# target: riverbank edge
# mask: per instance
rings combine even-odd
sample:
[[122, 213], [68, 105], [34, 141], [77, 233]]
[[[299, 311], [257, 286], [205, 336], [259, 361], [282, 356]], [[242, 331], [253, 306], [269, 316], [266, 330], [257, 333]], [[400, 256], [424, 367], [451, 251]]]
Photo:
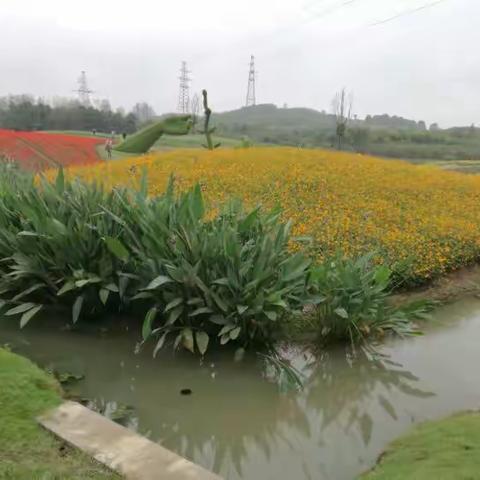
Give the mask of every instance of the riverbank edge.
[[168, 480], [223, 480], [220, 476], [213, 473], [135, 432], [91, 410], [76, 402], [67, 400], [54, 409], [47, 412], [37, 419], [42, 426], [69, 444], [81, 450], [101, 463], [122, 475], [128, 480], [151, 480], [157, 478]]
[[61, 478], [67, 480], [120, 480], [119, 476], [81, 452], [70, 447], [47, 432], [35, 421], [36, 417], [57, 406], [62, 403], [62, 391], [55, 379], [27, 359], [0, 347], [0, 426], [0, 478], [7, 478], [11, 480], [29, 480], [33, 478]]
[[379, 457], [374, 467], [360, 476], [360, 480], [402, 480], [408, 478], [419, 480], [429, 480], [433, 478], [439, 478], [471, 479], [476, 478], [480, 469], [480, 411], [468, 411], [454, 414], [446, 418], [422, 423], [417, 425], [410, 431], [392, 442]]
[[444, 304], [452, 303], [452, 302], [475, 296], [480, 296], [480, 264], [472, 264], [447, 273], [434, 279], [428, 283], [422, 286], [400, 292], [394, 292], [391, 297], [394, 304], [402, 304], [418, 300], [428, 300]]

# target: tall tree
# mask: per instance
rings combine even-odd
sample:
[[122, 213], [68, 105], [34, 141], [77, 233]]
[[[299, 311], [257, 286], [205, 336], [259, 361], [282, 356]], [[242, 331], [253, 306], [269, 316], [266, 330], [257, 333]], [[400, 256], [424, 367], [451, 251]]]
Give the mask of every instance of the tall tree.
[[345, 87], [338, 91], [332, 101], [332, 111], [335, 117], [337, 145], [338, 149], [341, 149], [342, 147], [347, 129], [347, 125], [351, 118], [353, 102], [353, 98], [352, 94], [348, 94]]
[[192, 131], [195, 131], [195, 127], [198, 120], [199, 115], [200, 111], [200, 99], [199, 95], [196, 93], [192, 96], [191, 103], [192, 124]]
[[153, 108], [148, 103], [144, 102], [139, 102], [134, 105], [132, 112], [141, 124], [149, 122], [154, 118], [155, 112]]

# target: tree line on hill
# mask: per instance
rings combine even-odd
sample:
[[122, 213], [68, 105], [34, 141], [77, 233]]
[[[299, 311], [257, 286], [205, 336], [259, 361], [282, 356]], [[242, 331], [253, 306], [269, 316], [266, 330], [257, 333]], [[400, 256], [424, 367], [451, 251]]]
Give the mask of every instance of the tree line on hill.
[[50, 102], [28, 95], [11, 95], [0, 98], [0, 128], [26, 131], [41, 130], [75, 130], [105, 132], [132, 133], [144, 124], [150, 121], [155, 115], [153, 108], [146, 103], [137, 103], [131, 111], [127, 113], [120, 108], [114, 111], [107, 100], [101, 101], [94, 105], [85, 105], [76, 100], [71, 99], [57, 98]]
[[[473, 126], [441, 129], [436, 122], [427, 127], [426, 122], [407, 119], [398, 116], [380, 115], [368, 115], [365, 119], [361, 119], [352, 114], [346, 97], [342, 106], [341, 92], [332, 113], [304, 108], [280, 108], [270, 104], [247, 107], [232, 111], [216, 114], [215, 121], [218, 133], [223, 136], [238, 138], [247, 137], [253, 142], [304, 147], [339, 148], [356, 152], [397, 158], [450, 160], [480, 159], [480, 129]], [[343, 138], [338, 138], [339, 132]]]

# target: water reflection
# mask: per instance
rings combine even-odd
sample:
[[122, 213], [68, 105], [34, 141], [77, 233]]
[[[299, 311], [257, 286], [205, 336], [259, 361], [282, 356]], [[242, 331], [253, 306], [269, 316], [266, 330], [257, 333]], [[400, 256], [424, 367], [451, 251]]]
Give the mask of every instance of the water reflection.
[[[466, 408], [476, 408], [480, 391], [476, 367], [480, 358], [477, 342], [480, 335], [480, 321], [458, 322], [455, 328], [443, 328], [411, 341], [399, 341], [383, 347], [381, 351], [390, 353], [391, 357], [360, 350], [354, 353], [347, 349], [319, 351], [297, 346], [282, 346], [281, 353], [304, 377], [305, 385], [302, 390], [279, 391], [276, 377], [265, 369], [265, 362], [257, 356], [246, 356], [241, 363], [234, 361], [232, 352], [211, 353], [203, 364], [190, 355], [165, 353], [153, 360], [150, 350], [135, 356], [133, 347], [137, 339], [131, 332], [100, 335], [80, 331], [72, 332], [35, 327], [19, 331], [16, 324], [11, 330], [0, 324], [0, 339], [40, 364], [61, 372], [69, 372], [84, 378], [70, 386], [73, 394], [87, 398], [103, 413], [119, 421], [228, 479], [296, 480], [308, 479], [351, 480], [372, 464], [385, 445], [416, 421]], [[192, 395], [180, 395], [181, 389], [191, 389]]]
[[399, 393], [418, 398], [428, 398], [434, 396], [433, 392], [423, 390], [418, 386], [419, 378], [385, 355], [367, 349], [343, 350], [320, 352], [311, 359], [307, 366], [310, 370], [310, 380], [306, 394], [307, 405], [320, 416], [322, 429], [326, 429], [331, 424], [341, 418], [346, 419], [343, 425], [343, 429], [346, 434], [350, 433], [351, 428], [357, 428], [365, 445], [369, 444], [375, 419], [369, 413], [372, 409], [372, 402], [376, 402], [394, 421], [398, 419], [395, 407], [391, 400]]
[[[331, 427], [341, 431], [344, 438], [350, 437], [354, 428], [358, 433], [366, 447], [370, 442], [376, 419], [372, 415], [372, 402], [376, 402], [394, 422], [398, 417], [393, 400], [400, 393], [420, 399], [428, 399], [435, 394], [419, 387], [417, 377], [387, 357], [373, 354], [365, 350], [358, 350], [354, 354], [351, 350], [320, 352], [292, 347], [283, 349], [283, 354], [290, 359], [292, 365], [303, 373], [306, 379], [304, 391], [279, 394], [275, 383], [248, 382], [244, 384], [241, 375], [236, 386], [230, 385], [230, 392], [224, 380], [209, 385], [208, 399], [215, 404], [209, 406], [193, 401], [192, 408], [196, 410], [179, 416], [170, 417], [169, 412], [158, 412], [162, 419], [160, 441], [171, 448], [217, 472], [221, 472], [228, 478], [247, 478], [244, 466], [254, 459], [270, 465], [278, 461], [278, 451], [300, 460], [304, 478], [318, 478], [318, 469], [324, 470], [324, 477], [329, 479], [326, 466], [321, 462], [304, 459], [302, 451], [306, 445], [315, 445], [319, 448], [327, 448]], [[218, 375], [219, 380], [232, 373], [229, 368], [225, 373], [219, 366]], [[266, 365], [261, 362], [257, 362], [257, 369]]]

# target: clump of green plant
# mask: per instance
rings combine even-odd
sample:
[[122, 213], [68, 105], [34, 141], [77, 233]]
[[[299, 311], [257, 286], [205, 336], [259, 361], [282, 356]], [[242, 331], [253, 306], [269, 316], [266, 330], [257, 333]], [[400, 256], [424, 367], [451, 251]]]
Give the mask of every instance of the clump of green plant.
[[32, 177], [23, 174], [19, 177], [6, 177], [2, 179], [0, 192], [0, 295], [8, 305], [7, 316], [21, 315], [20, 325], [24, 326], [47, 304], [64, 304], [72, 307], [72, 320], [76, 323], [82, 312], [92, 314], [104, 311], [112, 296], [110, 305], [119, 308], [124, 301], [128, 301], [127, 289], [130, 282], [133, 265], [127, 265], [111, 252], [118, 247], [119, 240], [124, 234], [124, 229], [102, 209], [117, 213], [122, 200], [127, 202], [131, 195], [125, 190], [107, 192], [97, 185], [87, 185], [77, 181], [66, 182], [61, 170], [54, 185], [42, 180], [37, 186]]
[[432, 305], [426, 301], [421, 301], [402, 306], [394, 306], [390, 301], [392, 286], [392, 271], [384, 265], [375, 265], [373, 261], [374, 254], [368, 254], [356, 259], [348, 259], [338, 255], [311, 269], [310, 288], [316, 295], [317, 305], [310, 307], [310, 320], [317, 330], [322, 342], [345, 341], [357, 344], [369, 338], [381, 337], [388, 333], [400, 335], [412, 335], [420, 333], [413, 323], [415, 319], [427, 318]]
[[130, 240], [139, 268], [139, 275], [146, 284], [134, 298], [145, 300], [150, 307], [145, 317], [143, 332], [144, 341], [157, 336], [155, 353], [169, 337], [176, 346], [181, 345], [192, 352], [196, 349], [203, 355], [210, 343], [225, 344], [233, 340], [244, 347], [270, 343], [279, 329], [279, 322], [296, 309], [300, 309], [306, 293], [306, 279], [310, 262], [301, 253], [293, 254], [287, 249], [290, 225], [279, 222], [279, 211], [262, 214], [259, 208], [246, 213], [238, 202], [231, 202], [221, 214], [211, 220], [205, 219], [205, 207], [199, 186], [175, 200], [172, 182], [163, 199], [144, 202], [138, 218], [139, 237]]
[[253, 145], [252, 141], [250, 140], [248, 136], [242, 136], [242, 137], [238, 146], [237, 146], [234, 148], [241, 149], [251, 148]]
[[25, 326], [45, 305], [62, 304], [71, 307], [73, 322], [86, 315], [100, 315], [108, 311], [125, 311], [133, 301], [141, 301], [146, 313], [143, 329], [143, 338], [158, 337], [156, 352], [168, 337], [175, 340], [174, 344], [203, 354], [210, 343], [225, 344], [233, 340], [245, 347], [271, 342], [282, 318], [301, 307], [305, 292], [309, 261], [300, 254], [291, 254], [287, 248], [290, 226], [279, 221], [279, 211], [262, 214], [259, 208], [246, 213], [238, 202], [231, 202], [221, 214], [211, 219], [207, 218], [200, 185], [177, 197], [172, 181], [164, 195], [148, 198], [145, 180], [139, 192], [123, 189], [107, 191], [98, 185], [66, 180], [61, 170], [55, 183], [36, 182], [30, 177], [19, 178], [24, 188], [17, 190], [15, 182], [0, 181], [0, 293], [6, 306], [6, 316], [20, 316], [20, 326]]

